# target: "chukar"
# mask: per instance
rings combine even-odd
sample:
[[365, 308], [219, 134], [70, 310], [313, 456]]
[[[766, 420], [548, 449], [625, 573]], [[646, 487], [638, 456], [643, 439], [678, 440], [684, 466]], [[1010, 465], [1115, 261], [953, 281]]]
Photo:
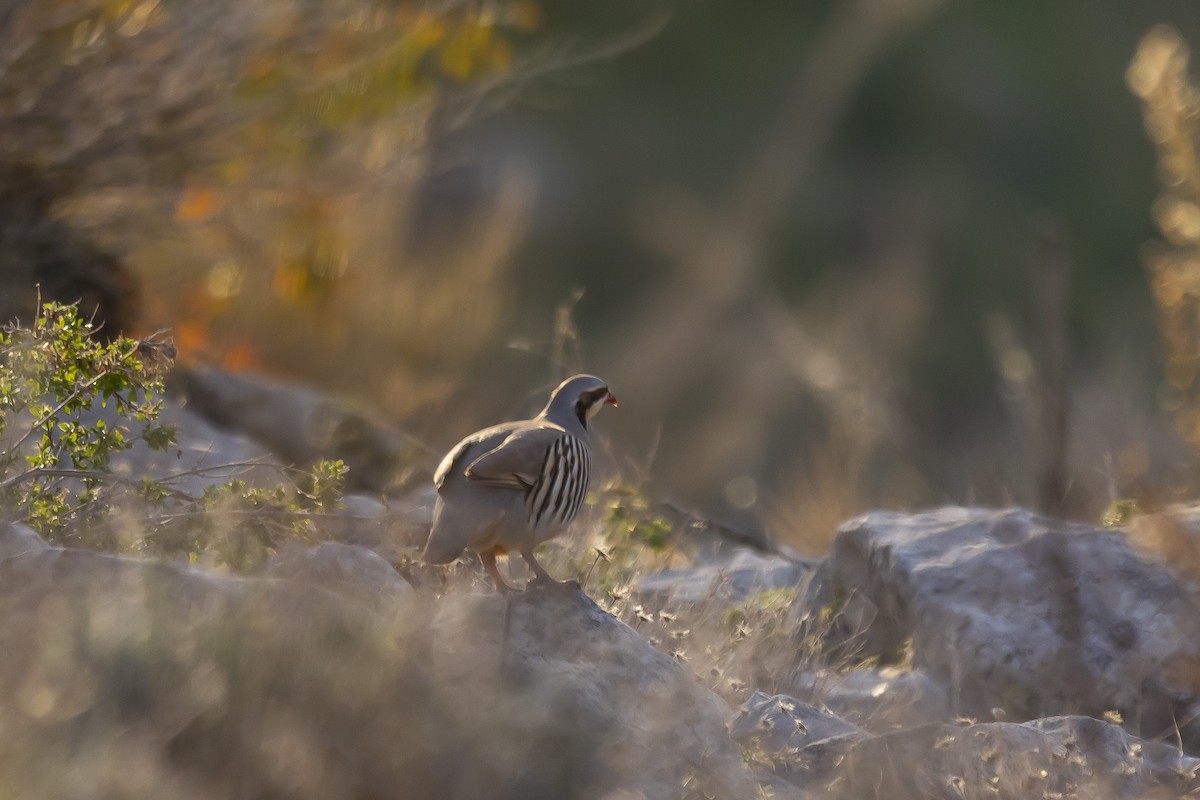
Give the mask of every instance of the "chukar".
[[560, 533], [571, 523], [585, 499], [590, 473], [588, 423], [605, 404], [618, 405], [606, 382], [592, 375], [577, 375], [562, 382], [551, 395], [546, 407], [533, 419], [503, 423], [471, 434], [453, 447], [440, 464], [433, 479], [438, 492], [430, 534], [421, 559], [430, 564], [452, 563], [466, 549], [474, 550], [501, 592], [511, 591], [496, 567], [496, 555], [519, 552], [535, 574], [534, 582], [557, 583], [534, 558], [534, 547]]

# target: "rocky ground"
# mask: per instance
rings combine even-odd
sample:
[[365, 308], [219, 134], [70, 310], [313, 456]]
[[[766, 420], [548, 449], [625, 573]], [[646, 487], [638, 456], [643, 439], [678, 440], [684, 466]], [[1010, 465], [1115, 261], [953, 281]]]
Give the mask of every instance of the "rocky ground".
[[[291, 459], [348, 448], [359, 461], [357, 487], [322, 544], [285, 546], [253, 575], [49, 545], [16, 523], [0, 529], [0, 773], [10, 796], [49, 798], [855, 798], [1200, 798], [1200, 583], [1186, 554], [1200, 552], [1189, 512], [1143, 517], [1129, 530], [1051, 521], [1020, 509], [944, 508], [917, 514], [873, 513], [844, 523], [825, 559], [809, 561], [696, 520], [675, 519], [667, 548], [620, 581], [584, 556], [603, 533], [601, 520], [548, 558], [559, 573], [576, 564], [583, 588], [537, 588], [507, 599], [495, 593], [472, 564], [436, 571], [412, 562], [429, 518], [431, 495], [419, 479], [381, 499], [394, 474], [425, 457], [420, 447], [357, 413], [278, 384], [189, 377], [192, 403], [168, 410], [184, 434], [174, 468], [272, 457]], [[235, 408], [273, 391], [272, 407], [293, 413], [242, 415]]]

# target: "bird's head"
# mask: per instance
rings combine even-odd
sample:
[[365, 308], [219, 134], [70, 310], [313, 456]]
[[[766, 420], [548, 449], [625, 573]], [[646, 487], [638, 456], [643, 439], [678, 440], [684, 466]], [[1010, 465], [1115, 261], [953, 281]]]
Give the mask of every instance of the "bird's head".
[[611, 393], [606, 382], [599, 378], [591, 375], [576, 375], [564, 381], [554, 390], [542, 415], [556, 421], [574, 418], [586, 429], [589, 420], [597, 414], [604, 405], [618, 406], [616, 397]]

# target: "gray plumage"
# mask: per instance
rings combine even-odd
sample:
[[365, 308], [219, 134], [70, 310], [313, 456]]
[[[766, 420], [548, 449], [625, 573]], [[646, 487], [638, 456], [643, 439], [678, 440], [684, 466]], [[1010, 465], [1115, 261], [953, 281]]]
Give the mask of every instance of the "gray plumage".
[[591, 375], [577, 375], [560, 384], [541, 413], [532, 419], [500, 424], [474, 433], [455, 445], [442, 461], [433, 479], [438, 492], [431, 531], [422, 558], [428, 564], [452, 563], [465, 550], [477, 551], [500, 589], [508, 589], [495, 570], [495, 555], [519, 551], [540, 579], [549, 579], [532, 555], [533, 547], [561, 533], [575, 518], [585, 499], [591, 472], [587, 423], [605, 403], [617, 405], [605, 382]]

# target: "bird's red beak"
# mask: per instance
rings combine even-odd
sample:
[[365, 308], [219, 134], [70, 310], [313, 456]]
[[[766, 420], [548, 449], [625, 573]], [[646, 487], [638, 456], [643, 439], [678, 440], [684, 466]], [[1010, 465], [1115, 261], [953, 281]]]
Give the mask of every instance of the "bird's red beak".
[[610, 391], [607, 397], [606, 402], [614, 407], [618, 407], [618, 402], [616, 397]]

